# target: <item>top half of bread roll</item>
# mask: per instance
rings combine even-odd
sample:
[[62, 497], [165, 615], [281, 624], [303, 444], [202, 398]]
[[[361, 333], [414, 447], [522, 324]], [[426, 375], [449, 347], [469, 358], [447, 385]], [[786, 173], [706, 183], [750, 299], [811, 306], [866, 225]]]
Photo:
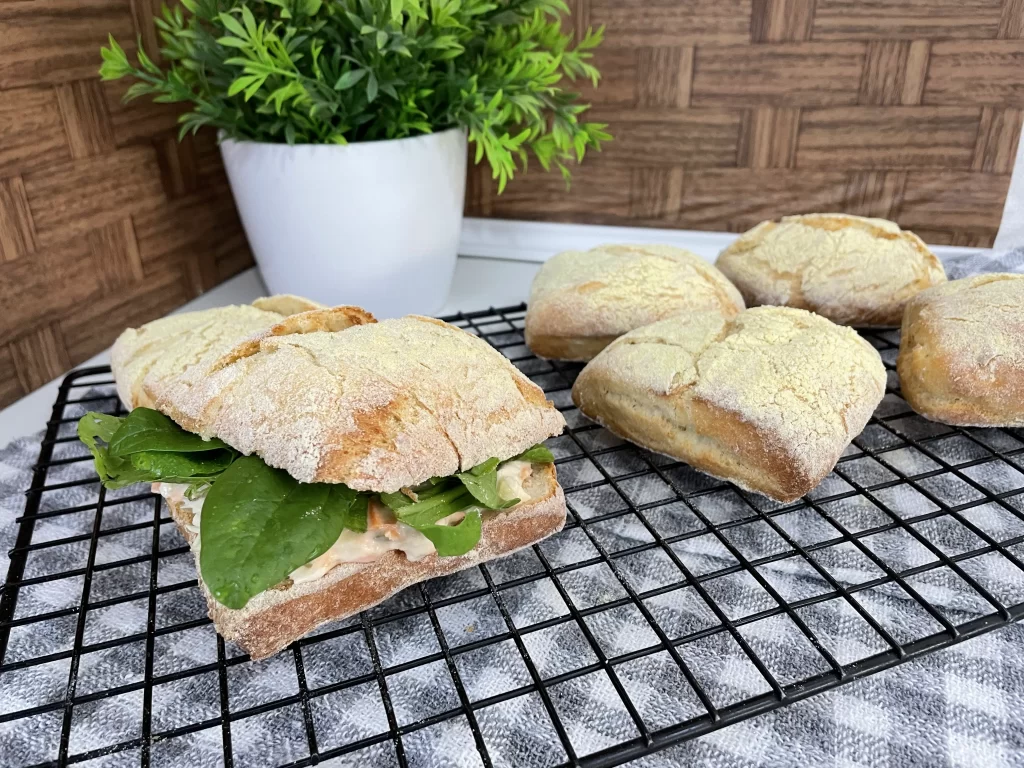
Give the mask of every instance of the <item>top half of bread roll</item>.
[[341, 482], [357, 490], [388, 492], [470, 468], [492, 457], [505, 460], [562, 431], [565, 421], [539, 388], [485, 341], [436, 319], [414, 316], [376, 322], [370, 314], [354, 306], [312, 310], [287, 316], [281, 312], [302, 307], [266, 304], [223, 308], [169, 317], [123, 332], [112, 349], [112, 366], [120, 395], [128, 407], [147, 406], [162, 411], [190, 432], [221, 439], [244, 454], [254, 453], [303, 482]]
[[664, 245], [606, 245], [586, 251], [569, 251], [558, 254], [544, 264], [534, 279], [526, 322], [527, 342], [540, 355], [556, 357], [561, 355], [544, 353], [544, 339], [604, 339], [589, 355], [567, 359], [589, 359], [614, 338], [634, 329], [683, 311], [698, 310], [716, 311], [729, 319], [745, 308], [740, 293], [713, 265], [690, 251]]
[[810, 310], [840, 324], [867, 327], [899, 325], [906, 302], [919, 291], [947, 280], [941, 263], [920, 238], [890, 221], [838, 214], [810, 214], [785, 217], [779, 222], [767, 221], [748, 231], [719, 255], [716, 265], [739, 289], [749, 305], [782, 305]]

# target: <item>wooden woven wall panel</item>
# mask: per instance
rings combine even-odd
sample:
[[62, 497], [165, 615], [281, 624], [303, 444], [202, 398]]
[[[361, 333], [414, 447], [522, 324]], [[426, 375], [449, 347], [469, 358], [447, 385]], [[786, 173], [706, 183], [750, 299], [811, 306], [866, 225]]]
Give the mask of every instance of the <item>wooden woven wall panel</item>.
[[51, 88], [26, 87], [3, 91], [0, 100], [0, 162], [0, 177], [33, 170], [72, 157], [64, 131], [56, 91]]
[[137, 32], [132, 22], [128, 0], [5, 0], [0, 6], [0, 39], [3, 43], [0, 73], [0, 90], [27, 85], [51, 85], [59, 83], [95, 79], [97, 70], [98, 46], [105, 42], [108, 32], [121, 41], [135, 40]]
[[152, 50], [157, 40], [151, 22], [161, 0], [0, 0], [0, 308], [0, 407], [106, 348], [123, 328], [160, 317], [252, 263], [212, 134], [177, 143], [177, 107], [140, 101], [125, 105], [120, 100], [127, 83], [100, 83], [97, 74], [100, 47], [112, 32], [131, 53], [138, 33]]
[[817, 0], [812, 36], [820, 40], [866, 40], [889, 39], [945, 38], [992, 39], [996, 37], [1002, 17], [1003, 3], [999, 0], [900, 0]]
[[865, 45], [855, 43], [829, 44], [810, 42], [795, 44], [767, 44], [736, 46], [709, 46], [696, 48], [691, 104], [696, 107], [711, 106], [747, 107], [753, 104], [769, 104], [781, 106], [831, 106], [857, 103], [860, 82], [866, 56]]
[[600, 88], [580, 86], [596, 120], [609, 123], [615, 140], [578, 170], [571, 190], [533, 169], [498, 196], [485, 169], [471, 168], [466, 210], [473, 215], [737, 231], [786, 214], [835, 210], [894, 219], [935, 243], [990, 246], [998, 228], [1020, 137], [1024, 102], [1024, 0], [588, 0], [572, 0], [574, 31], [606, 23], [605, 43], [594, 59], [606, 77]]
[[1024, 40], [986, 41], [983, 45], [966, 41], [937, 42], [932, 45], [928, 78], [923, 95], [923, 104], [966, 104], [1024, 108]]
[[671, 120], [655, 120], [643, 109], [629, 111], [595, 112], [595, 119], [621, 126], [621, 139], [607, 145], [604, 161], [610, 163], [620, 163], [632, 166], [643, 165], [663, 165], [714, 166], [735, 165], [742, 113], [713, 110], [691, 110], [674, 115]]
[[640, 46], [660, 46], [689, 45], [701, 43], [741, 43], [749, 40], [752, 3], [748, 0], [582, 0], [578, 0], [575, 12], [577, 27], [602, 26], [613, 32], [615, 45]]
[[801, 115], [795, 165], [800, 168], [832, 168], [863, 169], [886, 168], [894, 169], [933, 168], [964, 169], [970, 168], [978, 135], [981, 115], [979, 110], [950, 107], [852, 107], [846, 108], [804, 110]]

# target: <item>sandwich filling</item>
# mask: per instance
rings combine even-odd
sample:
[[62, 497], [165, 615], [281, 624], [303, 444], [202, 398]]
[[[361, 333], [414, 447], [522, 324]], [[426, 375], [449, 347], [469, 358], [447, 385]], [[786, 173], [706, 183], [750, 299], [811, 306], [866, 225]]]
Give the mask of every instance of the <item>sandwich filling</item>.
[[300, 584], [322, 578], [340, 564], [372, 562], [392, 551], [400, 551], [410, 561], [467, 554], [480, 542], [482, 514], [508, 509], [530, 499], [526, 486], [536, 464], [553, 462], [553, 455], [542, 444], [506, 461], [493, 458], [469, 470], [390, 493], [357, 492], [340, 483], [300, 483], [282, 470], [272, 468], [257, 456], [243, 456], [219, 439], [206, 440], [182, 429], [168, 417], [152, 409], [137, 408], [123, 418], [89, 412], [79, 421], [78, 434], [92, 454], [98, 475], [106, 488], [115, 489], [142, 482], [150, 482], [153, 491], [192, 515], [184, 527], [191, 533], [203, 581], [215, 598], [229, 608], [242, 609], [255, 594], [285, 583]]
[[[371, 497], [368, 502], [366, 530], [362, 532], [344, 529], [328, 550], [290, 573], [288, 578], [295, 584], [310, 582], [321, 578], [339, 565], [346, 563], [371, 563], [390, 551], [402, 551], [408, 561], [415, 562], [437, 553], [434, 543], [417, 529], [399, 520], [395, 512], [376, 497]], [[190, 513], [192, 520], [183, 526], [195, 536], [192, 546], [198, 551], [201, 544], [201, 517], [208, 487], [201, 489], [192, 496], [188, 495], [190, 485], [183, 483], [154, 482], [151, 490]], [[521, 503], [529, 500], [530, 496], [523, 484], [533, 473], [533, 462], [513, 459], [497, 467], [497, 491], [503, 501]], [[478, 506], [472, 505], [437, 521], [437, 525], [445, 526], [456, 525], [462, 521], [467, 513], [484, 511]]]

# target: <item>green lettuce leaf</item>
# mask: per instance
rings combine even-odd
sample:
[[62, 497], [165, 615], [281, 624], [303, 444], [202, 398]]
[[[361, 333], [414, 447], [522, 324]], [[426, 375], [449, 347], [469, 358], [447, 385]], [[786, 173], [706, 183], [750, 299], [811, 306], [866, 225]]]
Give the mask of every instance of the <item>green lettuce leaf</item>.
[[[440, 557], [461, 555], [473, 549], [479, 541], [481, 533], [481, 511], [473, 505], [474, 498], [469, 489], [463, 486], [456, 485], [427, 499], [403, 507], [396, 512], [400, 521], [414, 528], [431, 540]], [[455, 525], [436, 525], [437, 521], [464, 509], [466, 513], [464, 519]]]
[[123, 418], [116, 432], [107, 439], [109, 455], [117, 457], [122, 457], [142, 451], [188, 453], [228, 449], [227, 445], [218, 439], [205, 440], [198, 435], [186, 431], [165, 415], [155, 410], [147, 408], [136, 408]]
[[472, 504], [475, 498], [464, 486], [454, 483], [452, 487], [427, 499], [404, 506], [395, 511], [399, 520], [414, 527], [431, 524]]
[[257, 457], [243, 457], [236, 460], [213, 484], [205, 500], [200, 525], [200, 568], [204, 581], [217, 600], [229, 608], [240, 609], [255, 595], [284, 581], [293, 571], [322, 554], [335, 543], [348, 522], [361, 516], [364, 530], [367, 497], [343, 486], [319, 483], [299, 483], [284, 471], [271, 468]]
[[536, 463], [554, 463], [554, 457], [551, 451], [543, 444], [539, 444], [532, 447], [518, 456], [514, 457], [514, 460], [530, 461]]
[[[226, 470], [235, 458], [235, 454], [229, 450], [220, 450], [215, 452], [206, 452], [199, 454], [183, 454], [153, 451], [144, 451], [132, 454], [128, 457], [133, 468], [141, 472], [149, 473], [153, 481], [176, 482], [190, 482], [200, 478], [207, 478], [215, 476]], [[184, 478], [187, 480], [170, 480], [170, 478]]]
[[[131, 417], [118, 417], [90, 411], [80, 419], [78, 425], [78, 436], [90, 451], [94, 459], [94, 465], [100, 480], [107, 489], [114, 490], [138, 483], [167, 482], [178, 483], [209, 482], [228, 467], [236, 455], [232, 450], [215, 446], [211, 449], [205, 448], [198, 454], [168, 452], [160, 450], [141, 450], [129, 453], [115, 453], [110, 447], [125, 430], [125, 425]], [[171, 422], [176, 430], [186, 434], [181, 428]], [[136, 426], [129, 431], [137, 431]]]
[[94, 464], [101, 481], [105, 484], [112, 479], [112, 464], [121, 465], [119, 461], [112, 462], [105, 445], [99, 445], [98, 441], [108, 443], [121, 424], [122, 419], [111, 415], [94, 412], [88, 412], [79, 421], [77, 427], [77, 433], [80, 440], [88, 448], [94, 459]]
[[439, 556], [445, 557], [462, 555], [472, 550], [478, 543], [481, 535], [482, 523], [480, 510], [475, 507], [467, 510], [465, 518], [456, 525], [439, 525], [425, 524], [416, 528], [433, 543]]
[[499, 495], [497, 487], [497, 467], [500, 460], [492, 458], [466, 472], [457, 474], [456, 476], [479, 504], [489, 509], [503, 509], [513, 506], [518, 503], [519, 499], [505, 500]]

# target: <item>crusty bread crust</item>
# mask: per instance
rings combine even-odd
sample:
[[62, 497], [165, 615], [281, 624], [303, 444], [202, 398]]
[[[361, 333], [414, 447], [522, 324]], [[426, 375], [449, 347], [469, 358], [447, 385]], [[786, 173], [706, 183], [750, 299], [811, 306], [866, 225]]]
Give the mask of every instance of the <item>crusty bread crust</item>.
[[619, 336], [570, 337], [552, 336], [541, 334], [535, 334], [529, 337], [530, 350], [539, 358], [583, 362], [591, 360]]
[[580, 373], [572, 390], [573, 400], [586, 416], [640, 446], [680, 459], [705, 472], [783, 502], [798, 499], [818, 484], [832, 469], [845, 447], [863, 428], [885, 393], [885, 369], [877, 352], [854, 332], [810, 313], [789, 308], [765, 307], [745, 311], [730, 321], [709, 313], [684, 314], [631, 332], [610, 345]]
[[[466, 555], [444, 558], [432, 555], [417, 562], [409, 562], [402, 552], [391, 551], [372, 563], [340, 565], [320, 579], [294, 586], [290, 581], [254, 597], [241, 611], [227, 608], [215, 600], [200, 576], [199, 584], [207, 601], [210, 616], [218, 633], [241, 646], [254, 659], [262, 659], [279, 651], [324, 623], [346, 618], [381, 602], [401, 590], [421, 581], [450, 574], [514, 552], [538, 542], [562, 529], [566, 514], [564, 495], [557, 482], [554, 465], [535, 465], [535, 471], [525, 487], [536, 497], [509, 510], [485, 513], [480, 544]], [[196, 535], [184, 527], [192, 521], [191, 513], [177, 503], [167, 501], [172, 517], [193, 551], [199, 569], [199, 553], [195, 545]]]
[[154, 406], [153, 398], [144, 384], [174, 378], [204, 357], [220, 357], [241, 340], [262, 332], [285, 319], [285, 315], [253, 306], [229, 306], [202, 311], [172, 315], [152, 321], [139, 328], [125, 329], [116, 340], [111, 351], [111, 364], [120, 398], [127, 408]]
[[941, 264], [920, 238], [890, 221], [831, 213], [784, 217], [780, 222], [766, 221], [746, 232], [719, 255], [716, 265], [739, 289], [748, 306], [777, 305], [807, 309], [840, 324], [861, 327], [887, 327], [899, 325], [906, 302], [918, 292], [947, 280]]
[[[357, 490], [392, 492], [435, 476], [448, 476], [493, 457], [505, 460], [564, 430], [564, 420], [540, 389], [486, 342], [439, 320], [413, 316], [376, 323], [369, 314], [355, 307], [311, 310], [287, 317], [253, 307], [232, 307], [162, 319], [123, 334], [114, 346], [112, 368], [126, 406], [146, 405], [160, 410], [186, 429], [206, 437], [218, 437], [246, 455], [254, 453], [303, 482], [341, 482]], [[281, 308], [294, 308], [289, 300]]]
[[535, 354], [543, 358], [588, 361], [616, 338], [626, 332], [684, 311], [699, 310], [717, 312], [731, 318], [743, 309], [743, 300], [736, 288], [710, 263], [690, 251], [663, 245], [605, 245], [585, 252], [569, 251], [556, 255], [544, 264], [534, 279], [525, 324], [525, 342]]
[[1024, 427], [1024, 275], [995, 273], [975, 276], [951, 282], [920, 293], [908, 304], [903, 320], [900, 350], [897, 365], [903, 396], [915, 411], [932, 420], [957, 426], [1004, 427]]

